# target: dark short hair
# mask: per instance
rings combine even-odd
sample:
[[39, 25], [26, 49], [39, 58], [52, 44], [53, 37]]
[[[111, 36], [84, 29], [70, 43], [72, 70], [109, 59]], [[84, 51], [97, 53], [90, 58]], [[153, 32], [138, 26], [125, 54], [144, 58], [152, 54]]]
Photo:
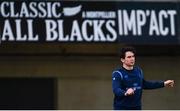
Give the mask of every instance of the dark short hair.
[[129, 51], [134, 53], [134, 55], [136, 55], [136, 51], [134, 47], [130, 46], [126, 46], [122, 48], [121, 47], [120, 54], [120, 58], [123, 58], [124, 60], [126, 52], [128, 52]]

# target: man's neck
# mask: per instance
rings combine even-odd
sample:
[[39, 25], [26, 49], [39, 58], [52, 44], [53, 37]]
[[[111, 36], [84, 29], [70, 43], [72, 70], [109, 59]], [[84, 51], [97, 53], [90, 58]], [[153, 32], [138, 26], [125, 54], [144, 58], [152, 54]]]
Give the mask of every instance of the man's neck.
[[124, 68], [127, 70], [133, 70], [133, 66], [131, 66], [123, 65], [123, 69]]

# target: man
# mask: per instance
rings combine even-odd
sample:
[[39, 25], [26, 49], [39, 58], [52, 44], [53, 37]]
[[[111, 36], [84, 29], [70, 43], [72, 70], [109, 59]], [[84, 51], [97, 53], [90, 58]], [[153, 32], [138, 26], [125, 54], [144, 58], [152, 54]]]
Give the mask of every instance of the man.
[[144, 79], [142, 70], [138, 67], [134, 66], [135, 62], [135, 58], [136, 52], [134, 48], [132, 47], [125, 47], [121, 49], [121, 53], [120, 58], [121, 58], [122, 66], [120, 69], [113, 71], [112, 76], [112, 84], [114, 96], [114, 109], [117, 110], [141, 110], [141, 102], [142, 90], [145, 89], [155, 89], [165, 87], [173, 87], [174, 83], [174, 80], [158, 81], [147, 81]]

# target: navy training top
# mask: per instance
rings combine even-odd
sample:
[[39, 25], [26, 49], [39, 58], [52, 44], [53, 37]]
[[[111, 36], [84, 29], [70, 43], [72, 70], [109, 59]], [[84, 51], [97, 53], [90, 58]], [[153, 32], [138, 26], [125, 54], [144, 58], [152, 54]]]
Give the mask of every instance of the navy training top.
[[[117, 70], [113, 71], [112, 76], [112, 85], [114, 96], [114, 109], [117, 109], [121, 107], [134, 107], [141, 106], [142, 89], [155, 89], [164, 87], [164, 81], [148, 81], [144, 80], [143, 74], [142, 70], [138, 67], [134, 67], [133, 70], [127, 70], [123, 67]], [[126, 91], [128, 88], [132, 88], [136, 91], [134, 91], [134, 95], [128, 96], [126, 96], [124, 95]]]

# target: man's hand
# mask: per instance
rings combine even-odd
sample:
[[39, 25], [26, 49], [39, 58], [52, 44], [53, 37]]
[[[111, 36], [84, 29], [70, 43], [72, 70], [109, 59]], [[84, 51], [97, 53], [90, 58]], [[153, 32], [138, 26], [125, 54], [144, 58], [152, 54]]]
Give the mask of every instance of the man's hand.
[[125, 96], [129, 96], [134, 94], [134, 89], [132, 88], [130, 88], [126, 91]]
[[164, 82], [164, 86], [167, 87], [173, 87], [174, 85], [174, 80], [167, 80]]

